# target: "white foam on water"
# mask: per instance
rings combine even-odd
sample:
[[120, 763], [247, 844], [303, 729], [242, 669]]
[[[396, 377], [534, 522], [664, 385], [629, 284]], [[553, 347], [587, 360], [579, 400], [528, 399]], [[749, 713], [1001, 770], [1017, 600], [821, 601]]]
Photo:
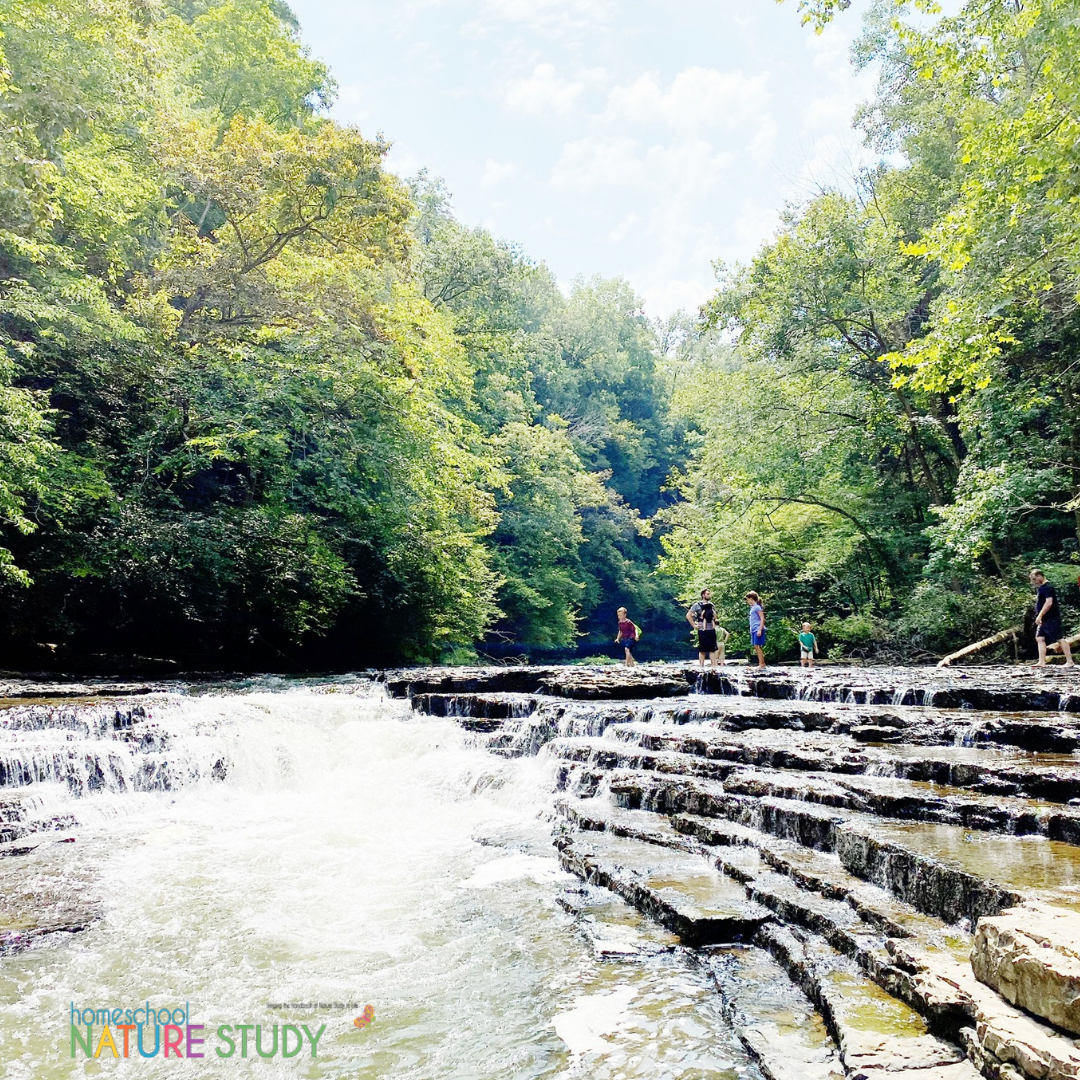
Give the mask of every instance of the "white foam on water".
[[557, 1035], [565, 1042], [572, 1053], [579, 1054], [594, 1051], [604, 1051], [612, 1049], [612, 1043], [605, 1037], [613, 1035], [627, 1018], [630, 1003], [637, 995], [637, 990], [632, 986], [625, 986], [609, 992], [586, 995], [579, 999], [572, 1008], [555, 1016], [553, 1023]]
[[[588, 939], [556, 901], [567, 880], [553, 857], [549, 823], [555, 765], [544, 758], [501, 760], [476, 747], [452, 720], [415, 716], [402, 701], [312, 688], [184, 698], [155, 718], [169, 735], [169, 762], [179, 785], [171, 791], [101, 792], [76, 798], [58, 785], [35, 785], [45, 797], [72, 810], [80, 821], [73, 844], [51, 846], [52, 858], [70, 860], [72, 888], [92, 890], [103, 916], [83, 933], [54, 935], [0, 961], [0, 1037], [4, 1074], [12, 1080], [47, 1080], [105, 1073], [143, 1078], [265, 1076], [480, 1080], [610, 1075], [602, 1070], [582, 1073], [554, 1023], [597, 989], [616, 993], [611, 1002], [580, 1014], [578, 1047], [604, 1008], [633, 997], [627, 988], [648, 977], [650, 1007], [626, 1047], [607, 1060], [620, 1077], [722, 1075], [732, 1080], [745, 1073], [704, 977], [683, 967], [656, 974], [642, 961], [599, 965]], [[86, 1061], [81, 1048], [71, 1055], [70, 1008], [134, 1008], [148, 1000], [154, 1008], [190, 1002], [191, 1022], [206, 1025], [203, 1060], [143, 1059]], [[273, 1024], [326, 1025], [316, 1057], [275, 1058], [217, 1059], [217, 1025], [261, 1024], [265, 1049]], [[375, 1019], [364, 1028], [352, 1023], [369, 1004]], [[315, 1004], [315, 1008], [272, 1007], [281, 1003]]]
[[500, 883], [528, 879], [539, 883], [560, 881], [567, 882], [575, 880], [572, 875], [560, 869], [556, 858], [547, 858], [520, 852], [491, 860], [478, 868], [469, 878], [459, 884], [461, 888], [487, 888]]

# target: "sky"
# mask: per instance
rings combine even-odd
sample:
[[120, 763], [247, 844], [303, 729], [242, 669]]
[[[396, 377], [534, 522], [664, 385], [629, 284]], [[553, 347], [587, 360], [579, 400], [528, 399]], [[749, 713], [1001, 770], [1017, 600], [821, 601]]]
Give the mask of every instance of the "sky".
[[794, 0], [587, 0], [290, 0], [312, 54], [329, 64], [340, 87], [332, 116], [392, 141], [388, 167], [406, 177], [423, 168], [446, 181], [458, 220], [487, 228], [549, 266], [565, 288], [578, 276], [625, 277], [644, 300], [647, 315], [661, 318], [680, 308], [694, 309], [714, 292], [714, 261], [747, 261], [775, 232], [784, 203], [805, 199], [821, 186], [845, 181], [868, 156], [850, 122], [855, 107], [872, 95], [874, 76], [851, 69], [847, 48], [860, 27], [852, 10], [819, 36], [803, 25]]

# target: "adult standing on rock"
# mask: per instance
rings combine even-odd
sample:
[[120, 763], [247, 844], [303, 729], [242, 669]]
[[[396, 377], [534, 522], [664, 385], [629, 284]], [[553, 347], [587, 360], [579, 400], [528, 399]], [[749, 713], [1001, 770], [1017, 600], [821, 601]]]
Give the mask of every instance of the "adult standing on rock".
[[766, 637], [765, 614], [758, 594], [754, 591], [750, 591], [745, 594], [745, 598], [750, 606], [749, 615], [749, 624], [751, 645], [758, 660], [758, 669], [762, 671], [765, 667], [765, 661], [763, 651]]
[[1054, 587], [1049, 583], [1041, 570], [1035, 569], [1030, 573], [1030, 580], [1036, 588], [1035, 615], [1035, 632], [1039, 658], [1034, 667], [1047, 667], [1047, 649], [1057, 645], [1065, 658], [1065, 667], [1074, 667], [1070, 645], [1062, 633], [1061, 612]]
[[699, 598], [687, 611], [686, 618], [688, 622], [694, 630], [700, 629], [700, 625], [702, 610], [704, 605], [711, 602], [711, 593], [710, 589], [706, 587], [700, 591]]
[[[730, 632], [715, 623], [715, 613], [711, 601], [711, 592], [709, 588], [703, 588], [699, 595], [700, 599], [690, 607], [686, 615], [687, 621], [698, 634], [699, 666], [704, 666], [703, 654], [711, 658], [712, 666], [716, 668], [717, 662], [722, 666], [726, 664], [726, 643], [730, 637]], [[713, 617], [708, 620], [709, 626], [704, 625], [704, 615], [707, 609], [713, 612]], [[703, 649], [701, 634], [704, 630], [707, 636], [703, 644], [712, 647]]]
[[[701, 640], [700, 635], [703, 629], [703, 616], [707, 609], [712, 609], [710, 589], [706, 587], [700, 591], [699, 600], [693, 603], [685, 615], [689, 624], [698, 633], [699, 655], [701, 651]], [[715, 644], [709, 652], [715, 651]]]
[[700, 668], [704, 670], [706, 658], [709, 662], [714, 671], [717, 665], [718, 645], [718, 639], [714, 607], [710, 601], [705, 601], [701, 606], [697, 633], [698, 639], [698, 655]]

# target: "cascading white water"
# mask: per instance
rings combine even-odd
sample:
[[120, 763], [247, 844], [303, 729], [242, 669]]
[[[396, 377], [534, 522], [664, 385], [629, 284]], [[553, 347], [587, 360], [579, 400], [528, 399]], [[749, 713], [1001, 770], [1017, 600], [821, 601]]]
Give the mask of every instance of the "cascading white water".
[[[32, 855], [1, 860], [9, 872], [47, 866], [54, 881], [99, 903], [102, 916], [83, 933], [54, 935], [0, 961], [0, 1036], [6, 1077], [40, 1080], [97, 1072], [79, 1047], [71, 1060], [70, 1009], [190, 1005], [189, 1022], [205, 1025], [202, 1061], [152, 1058], [115, 1061], [106, 1046], [104, 1070], [145, 1077], [261, 1075], [382, 1078], [644, 1077], [662, 1074], [670, 1078], [754, 1074], [722, 1020], [705, 977], [672, 953], [619, 964], [600, 962], [556, 900], [568, 882], [554, 859], [544, 812], [551, 804], [552, 766], [540, 757], [501, 761], [480, 749], [450, 720], [413, 717], [407, 705], [377, 696], [308, 690], [185, 698], [159, 715], [176, 784], [174, 791], [103, 791], [76, 798], [60, 782], [35, 784], [35, 790], [79, 819], [75, 843], [45, 845]], [[260, 1023], [266, 1050], [272, 1025], [326, 1025], [316, 1057], [274, 1058], [218, 1059], [217, 1026]], [[375, 1015], [367, 1028], [353, 1024], [369, 1004]]]

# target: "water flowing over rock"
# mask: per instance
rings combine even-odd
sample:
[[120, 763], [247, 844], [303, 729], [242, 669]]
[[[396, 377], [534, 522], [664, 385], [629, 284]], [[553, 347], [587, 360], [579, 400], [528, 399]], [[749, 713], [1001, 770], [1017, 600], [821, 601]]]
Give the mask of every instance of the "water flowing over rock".
[[[711, 967], [726, 1015], [766, 1076], [787, 1078], [791, 1065], [768, 1045], [776, 999], [817, 1018], [824, 1029], [803, 1022], [797, 1042], [798, 1076], [872, 1077], [901, 1072], [919, 1080], [1079, 1080], [1080, 1049], [1063, 1031], [1080, 1032], [1080, 945], [1080, 679], [1068, 671], [1037, 674], [1022, 668], [752, 670], [732, 668], [704, 673], [690, 666], [657, 664], [628, 669], [416, 669], [386, 677], [387, 690], [410, 698], [416, 711], [488, 719], [461, 722], [494, 754], [541, 754], [553, 767], [558, 788], [556, 842], [562, 866], [593, 885], [602, 885], [678, 936]], [[756, 997], [743, 981], [763, 972], [790, 980], [788, 989]]]
[[[1063, 671], [1041, 676], [1017, 669], [754, 671], [645, 664], [635, 667], [420, 668], [306, 683], [307, 701], [369, 697], [397, 710], [399, 732], [449, 731], [492, 766], [469, 773], [469, 790], [497, 789], [502, 769], [525, 768], [539, 785], [551, 833], [464, 883], [482, 889], [506, 874], [541, 873], [598, 964], [643, 964], [635, 982], [588, 996], [553, 1020], [553, 1029], [575, 1055], [605, 1050], [638, 992], [656, 1008], [675, 1009], [687, 992], [712, 994], [743, 1068], [772, 1080], [869, 1080], [891, 1072], [926, 1080], [1080, 1080], [1080, 822], [1080, 679]], [[53, 684], [45, 696], [11, 694], [0, 709], [0, 953], [14, 953], [93, 925], [103, 911], [92, 882], [64, 852], [78, 849], [81, 823], [116, 799], [198, 790], [220, 792], [243, 773], [252, 748], [238, 745], [226, 714], [245, 684], [138, 685], [129, 695], [84, 683], [72, 697]], [[287, 780], [296, 763], [272, 745], [258, 747], [264, 769]], [[281, 680], [265, 679], [264, 690], [284, 689]], [[248, 703], [253, 718], [269, 705]]]

